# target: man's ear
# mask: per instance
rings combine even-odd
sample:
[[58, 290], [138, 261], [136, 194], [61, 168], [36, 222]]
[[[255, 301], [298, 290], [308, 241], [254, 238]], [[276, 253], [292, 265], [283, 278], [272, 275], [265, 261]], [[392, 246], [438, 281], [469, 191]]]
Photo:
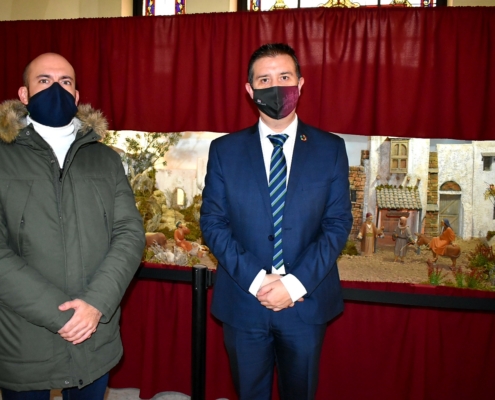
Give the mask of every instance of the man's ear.
[[301, 89], [304, 83], [304, 79], [302, 76], [299, 80], [298, 85], [299, 90], [299, 94], [301, 94]]
[[246, 83], [245, 86], [246, 90], [250, 96], [251, 98], [252, 99], [253, 99], [254, 93], [250, 83]]
[[79, 101], [79, 94], [78, 90], [76, 90], [75, 95], [75, 102], [76, 106], [78, 105]]
[[18, 89], [18, 96], [21, 102], [25, 105], [29, 104], [28, 103], [29, 98], [28, 89], [26, 86], [23, 86]]

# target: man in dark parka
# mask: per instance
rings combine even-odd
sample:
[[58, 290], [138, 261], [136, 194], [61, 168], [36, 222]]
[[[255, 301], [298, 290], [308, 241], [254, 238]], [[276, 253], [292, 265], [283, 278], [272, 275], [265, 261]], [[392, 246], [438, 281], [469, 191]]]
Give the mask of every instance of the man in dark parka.
[[0, 105], [0, 383], [3, 399], [32, 399], [31, 394], [49, 399], [49, 389], [63, 389], [64, 399], [103, 399], [109, 371], [122, 357], [122, 346], [119, 333], [119, 303], [140, 262], [145, 241], [142, 219], [136, 208], [134, 197], [118, 154], [99, 142], [106, 131], [107, 124], [101, 113], [86, 105], [78, 105], [79, 94], [75, 87], [75, 73], [68, 61], [58, 54], [46, 53], [33, 60], [24, 72], [24, 85], [18, 90], [20, 100], [7, 101]]

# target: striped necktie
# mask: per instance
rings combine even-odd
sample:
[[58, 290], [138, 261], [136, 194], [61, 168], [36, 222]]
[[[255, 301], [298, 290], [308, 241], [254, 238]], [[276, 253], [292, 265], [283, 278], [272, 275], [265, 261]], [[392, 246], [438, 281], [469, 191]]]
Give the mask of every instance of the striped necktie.
[[271, 205], [274, 227], [274, 244], [273, 267], [278, 270], [284, 264], [283, 259], [282, 232], [282, 224], [285, 201], [286, 190], [287, 168], [286, 160], [283, 151], [283, 146], [288, 137], [288, 134], [279, 134], [275, 135], [267, 135], [274, 147], [271, 158], [270, 167], [269, 186]]

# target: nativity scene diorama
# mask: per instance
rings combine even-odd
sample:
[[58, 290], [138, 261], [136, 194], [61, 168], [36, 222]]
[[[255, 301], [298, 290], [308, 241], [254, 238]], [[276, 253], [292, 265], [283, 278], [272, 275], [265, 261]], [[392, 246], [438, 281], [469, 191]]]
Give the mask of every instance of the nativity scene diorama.
[[[338, 265], [343, 279], [360, 280], [389, 280], [383, 270], [389, 270], [394, 277], [391, 281], [418, 283], [438, 282], [461, 287], [481, 288], [492, 290], [495, 283], [495, 259], [492, 246], [495, 241], [495, 209], [491, 183], [495, 180], [495, 141], [475, 141], [467, 143], [433, 143], [430, 139], [376, 137], [368, 137], [367, 149], [361, 151], [360, 165], [350, 167], [350, 181], [354, 220], [353, 233], [356, 241], [361, 241], [361, 255], [368, 255], [362, 245], [362, 227], [363, 215], [376, 214], [373, 222], [383, 235], [384, 239], [375, 238], [373, 255], [380, 261], [360, 261], [358, 257], [344, 257]], [[341, 265], [345, 263], [353, 264], [348, 275]], [[369, 272], [365, 275], [360, 274], [357, 263]], [[394, 267], [393, 263], [400, 263], [401, 267]]]
[[[201, 203], [201, 191], [204, 181], [200, 185], [196, 181], [196, 169], [188, 167], [190, 160], [186, 160], [184, 154], [180, 154], [177, 160], [171, 162], [172, 169], [168, 168], [168, 161], [165, 156], [176, 153], [179, 142], [188, 133], [158, 133], [110, 131], [104, 141], [120, 154], [125, 169], [135, 196], [137, 207], [142, 216], [146, 234], [146, 247], [142, 259], [146, 262], [183, 266], [191, 266], [202, 263], [210, 267], [215, 263], [209, 257], [213, 258], [205, 245], [201, 243], [201, 234], [199, 226], [199, 210]], [[170, 176], [171, 169], [175, 172]], [[201, 162], [194, 159], [195, 163]]]
[[[342, 280], [379, 281], [443, 284], [455, 286], [491, 290], [495, 287], [495, 257], [492, 247], [495, 243], [495, 141], [477, 141], [462, 143], [425, 139], [372, 136], [360, 138], [358, 144], [346, 141], [348, 154], [360, 154], [358, 161], [350, 157], [349, 180], [354, 222], [348, 242], [338, 262], [339, 272]], [[209, 143], [221, 134], [208, 132], [158, 133], [110, 132], [105, 141], [120, 153], [146, 227], [147, 245], [142, 260], [147, 262], [185, 266], [201, 264], [216, 269], [216, 260], [202, 240], [199, 224], [199, 213], [206, 169]]]

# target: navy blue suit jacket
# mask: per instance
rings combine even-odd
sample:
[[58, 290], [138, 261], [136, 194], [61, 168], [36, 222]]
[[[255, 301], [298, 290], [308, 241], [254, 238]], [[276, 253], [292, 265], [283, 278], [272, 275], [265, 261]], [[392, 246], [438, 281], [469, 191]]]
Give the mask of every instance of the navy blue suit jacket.
[[[205, 242], [218, 260], [217, 280], [214, 289], [212, 313], [222, 321], [236, 327], [254, 326], [265, 321], [273, 311], [267, 309], [247, 290], [261, 269], [271, 272], [273, 251], [273, 227], [266, 171], [264, 165], [258, 128], [257, 124], [250, 128], [224, 136], [213, 141], [210, 148], [205, 187], [203, 193], [200, 224]], [[297, 302], [295, 306], [302, 321], [311, 324], [321, 324], [330, 320], [344, 309], [336, 260], [347, 240], [352, 224], [348, 177], [349, 167], [344, 141], [340, 137], [306, 125], [299, 120], [287, 191], [283, 223], [283, 252], [286, 272], [295, 275], [308, 291], [303, 302]]]

